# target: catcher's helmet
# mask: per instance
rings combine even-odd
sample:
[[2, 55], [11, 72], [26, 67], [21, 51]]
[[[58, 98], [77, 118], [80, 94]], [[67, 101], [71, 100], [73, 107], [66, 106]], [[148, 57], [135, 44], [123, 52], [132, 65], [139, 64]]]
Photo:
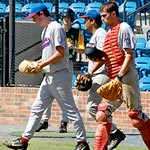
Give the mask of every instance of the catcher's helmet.
[[74, 11], [73, 10], [69, 8], [66, 8], [62, 11], [61, 16], [62, 17], [71, 16], [71, 22], [75, 21], [74, 20]]
[[96, 59], [100, 59], [104, 57], [106, 55], [105, 52], [104, 52], [101, 50], [97, 49], [95, 45], [92, 43], [87, 43], [85, 53], [88, 58]]

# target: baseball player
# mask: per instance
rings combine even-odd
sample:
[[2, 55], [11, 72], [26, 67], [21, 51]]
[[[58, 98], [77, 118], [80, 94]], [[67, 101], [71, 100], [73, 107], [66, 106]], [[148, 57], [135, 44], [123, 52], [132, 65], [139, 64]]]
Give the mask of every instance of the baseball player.
[[122, 86], [123, 90], [121, 98], [115, 101], [109, 101], [103, 100], [105, 101], [100, 102], [96, 116], [98, 124], [95, 136], [94, 145], [94, 150], [106, 150], [108, 143], [108, 136], [111, 128], [112, 122], [112, 117], [111, 115], [124, 101], [128, 110], [128, 116], [130, 117], [132, 125], [139, 130], [144, 141], [148, 149], [150, 149], [150, 140], [149, 136], [150, 130], [150, 120], [146, 114], [142, 112], [141, 100], [138, 82], [139, 80], [137, 71], [135, 67], [134, 56], [135, 41], [135, 37], [131, 28], [127, 23], [121, 22], [119, 18], [118, 6], [115, 2], [112, 1], [104, 3], [100, 8], [101, 17], [105, 24], [111, 27], [107, 34], [104, 43], [103, 50], [106, 54], [104, 61], [100, 61], [98, 65], [105, 63], [107, 68], [107, 72], [110, 79], [114, 79], [122, 81]]
[[40, 86], [38, 93], [34, 102], [32, 106], [31, 113], [26, 128], [24, 132], [20, 138], [12, 141], [6, 141], [2, 142], [9, 148], [16, 149], [20, 149], [27, 150], [29, 140], [31, 139], [41, 119], [43, 113], [46, 108], [52, 103], [54, 99], [56, 99], [61, 108], [63, 112], [74, 125], [74, 129], [76, 133], [77, 144], [75, 148], [77, 150], [88, 150], [90, 149], [86, 140], [86, 134], [83, 122], [79, 112], [75, 104], [70, 86], [71, 75], [70, 74], [68, 63], [69, 54], [66, 39], [66, 33], [62, 27], [59, 23], [55, 21], [51, 21], [49, 12], [47, 8], [44, 4], [39, 3], [35, 5], [35, 7], [31, 9], [31, 11], [27, 17], [28, 18], [32, 18], [35, 23], [40, 26], [44, 27], [41, 37], [42, 41], [42, 62], [38, 66], [44, 70], [45, 76]]
[[[71, 72], [71, 76], [73, 76], [74, 72], [73, 66], [73, 62], [77, 61], [76, 60], [77, 53], [84, 53], [85, 51], [84, 39], [83, 38], [80, 30], [75, 28], [71, 27], [71, 25], [74, 20], [74, 12], [73, 10], [69, 8], [65, 8], [62, 12], [61, 14], [62, 20], [62, 26], [64, 29], [66, 33], [67, 38], [67, 42], [69, 49], [69, 67]], [[50, 117], [51, 114], [50, 113], [51, 106], [47, 108], [44, 113], [40, 125], [36, 131], [38, 132], [42, 129], [47, 129], [48, 127], [48, 121]], [[64, 113], [62, 115], [62, 119], [61, 124], [59, 129], [59, 133], [65, 133], [67, 132], [67, 128], [68, 120], [67, 115], [66, 117]], [[72, 82], [71, 81], [70, 86], [72, 86]]]
[[[108, 76], [107, 77], [107, 73], [105, 65], [104, 65], [97, 69], [97, 62], [92, 62], [94, 61], [89, 60], [88, 67], [88, 72], [93, 75], [92, 80], [93, 80], [93, 84], [90, 90], [89, 89], [89, 94], [87, 104], [87, 108], [90, 114], [95, 121], [96, 119], [96, 114], [98, 110], [98, 106], [102, 99], [102, 97], [101, 96], [97, 94], [96, 90], [99, 89], [97, 88], [110, 80]], [[93, 43], [99, 50], [103, 50], [104, 38], [105, 40], [106, 35], [106, 31], [101, 27], [102, 23], [100, 15], [96, 10], [89, 10], [84, 16], [80, 16], [81, 18], [85, 18], [85, 29], [89, 31], [93, 34], [91, 38], [90, 39], [89, 43]], [[125, 135], [119, 129], [118, 130], [114, 124], [113, 124], [110, 135], [110, 140], [112, 141], [109, 146], [108, 149], [112, 149], [118, 145], [123, 139], [124, 141]]]

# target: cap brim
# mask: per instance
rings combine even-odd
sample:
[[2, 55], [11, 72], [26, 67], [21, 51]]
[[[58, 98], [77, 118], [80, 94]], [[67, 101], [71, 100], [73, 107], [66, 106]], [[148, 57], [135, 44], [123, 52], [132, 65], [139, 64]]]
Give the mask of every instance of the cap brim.
[[32, 14], [31, 14], [26, 17], [26, 19], [29, 19], [36, 15], [36, 13]]
[[84, 15], [82, 16], [79, 17], [81, 18], [88, 18], [88, 16]]

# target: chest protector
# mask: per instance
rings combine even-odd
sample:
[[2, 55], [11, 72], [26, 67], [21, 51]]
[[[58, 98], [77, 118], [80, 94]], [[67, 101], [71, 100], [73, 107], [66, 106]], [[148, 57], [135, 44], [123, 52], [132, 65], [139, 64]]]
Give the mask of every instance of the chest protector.
[[119, 24], [112, 28], [112, 29], [106, 36], [106, 38], [104, 44], [103, 50], [106, 54], [106, 58], [105, 63], [107, 68], [108, 76], [111, 78], [109, 79], [114, 79], [120, 70], [124, 61], [125, 57], [124, 53], [121, 50], [118, 44], [118, 35], [120, 28], [120, 24]]

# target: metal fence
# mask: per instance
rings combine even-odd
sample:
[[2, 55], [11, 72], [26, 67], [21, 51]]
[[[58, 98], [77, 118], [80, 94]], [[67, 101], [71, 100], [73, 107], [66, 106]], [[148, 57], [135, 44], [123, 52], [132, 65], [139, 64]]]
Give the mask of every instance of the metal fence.
[[[13, 4], [17, 2], [18, 1], [11, 0], [9, 4], [9, 2], [5, 0], [1, 0], [0, 2], [3, 2], [7, 7], [5, 8], [5, 12], [0, 12], [0, 16], [1, 20], [0, 25], [0, 86], [28, 86], [30, 87], [35, 86], [39, 86], [43, 77], [42, 73], [35, 75], [27, 75], [23, 74], [18, 71], [18, 66], [21, 61], [25, 59], [32, 60], [36, 60], [40, 58], [41, 56], [41, 34], [42, 28], [37, 26], [32, 20], [26, 20], [25, 17], [27, 15], [26, 12], [21, 13], [23, 12], [18, 13], [16, 5]], [[58, 1], [56, 0], [55, 5], [55, 9], [56, 13], [52, 13], [51, 16], [52, 14], [53, 19], [58, 20], [58, 9], [57, 5]], [[79, 70], [82, 65], [77, 63], [74, 67]], [[23, 4], [22, 5], [26, 3], [25, 0], [23, 1], [19, 1]], [[6, 12], [6, 9], [8, 9], [8, 12]], [[85, 63], [82, 64], [85, 65]]]
[[[42, 28], [36, 26], [34, 22], [25, 20], [26, 13], [20, 13], [20, 16], [19, 15], [16, 10], [16, 5], [14, 5], [16, 2], [12, 0], [9, 2], [5, 0], [0, 2], [3, 2], [4, 6], [3, 7], [6, 5], [5, 12], [0, 12], [1, 19], [0, 20], [0, 86], [38, 86], [40, 83], [43, 77], [43, 73], [36, 75], [27, 75], [23, 74], [18, 71], [18, 66], [21, 61], [25, 59], [32, 60], [36, 60], [40, 58], [41, 56], [41, 41], [40, 37], [42, 29]], [[6, 11], [9, 7], [9, 9], [7, 13]], [[21, 17], [19, 21], [18, 17]], [[2, 7], [1, 3], [0, 6], [1, 7]]]

